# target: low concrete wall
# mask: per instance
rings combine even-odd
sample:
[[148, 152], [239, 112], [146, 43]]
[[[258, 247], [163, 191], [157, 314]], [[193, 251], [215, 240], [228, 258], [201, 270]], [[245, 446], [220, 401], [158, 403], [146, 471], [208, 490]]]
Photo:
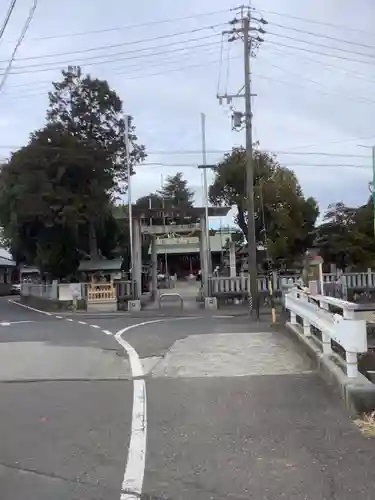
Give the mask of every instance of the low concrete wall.
[[286, 322], [286, 327], [311, 360], [325, 380], [343, 399], [347, 408], [352, 415], [357, 415], [365, 412], [369, 412], [375, 409], [375, 385], [368, 380], [365, 376], [360, 373], [356, 379], [348, 378], [341, 367], [335, 362], [334, 358], [323, 354], [318, 346], [311, 338], [303, 336], [299, 326], [293, 325], [289, 322]]
[[12, 285], [10, 284], [0, 283], [0, 296], [6, 296], [11, 295], [11, 293]]
[[[62, 301], [44, 298], [40, 297], [28, 296], [20, 296], [21, 303], [25, 304], [38, 309], [49, 312], [67, 311], [71, 311], [73, 308], [73, 301]], [[84, 300], [78, 300], [77, 305], [79, 310], [86, 310], [86, 305]]]

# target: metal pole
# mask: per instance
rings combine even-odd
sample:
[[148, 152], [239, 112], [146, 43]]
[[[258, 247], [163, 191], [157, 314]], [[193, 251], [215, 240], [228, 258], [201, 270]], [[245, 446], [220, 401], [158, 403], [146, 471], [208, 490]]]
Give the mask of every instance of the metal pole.
[[212, 271], [211, 256], [211, 251], [209, 233], [208, 205], [208, 191], [207, 172], [207, 168], [203, 168], [207, 165], [206, 144], [206, 115], [203, 113], [201, 113], [201, 122], [202, 144], [202, 149], [203, 171], [204, 197], [205, 209], [205, 214], [206, 222], [205, 233], [207, 249], [207, 275], [210, 276]]
[[126, 156], [126, 160], [128, 183], [128, 206], [129, 228], [130, 252], [130, 267], [131, 279], [133, 279], [133, 236], [132, 213], [132, 202], [131, 179], [131, 171], [130, 152], [129, 129], [129, 124], [130, 116], [125, 115], [125, 138]]
[[373, 222], [374, 236], [375, 234], [375, 146], [373, 146], [372, 149], [372, 156], [373, 176], [372, 187], [373, 199]]
[[[165, 264], [165, 272], [166, 278], [168, 275], [168, 263], [167, 250], [167, 246], [165, 245], [164, 253], [165, 261], [164, 266]], [[165, 228], [166, 226], [166, 220], [164, 216], [165, 202], [163, 196], [162, 200], [163, 220], [163, 224]], [[164, 180], [163, 178], [163, 174], [161, 174], [161, 189], [163, 189]], [[169, 233], [167, 233], [167, 238], [169, 237]]]
[[248, 270], [250, 282], [250, 298], [251, 296], [250, 306], [255, 309], [258, 316], [259, 310], [257, 276], [256, 248], [257, 250], [255, 231], [253, 177], [254, 179], [253, 164], [252, 131], [251, 89], [250, 70], [251, 44], [251, 39], [249, 35], [250, 25], [250, 10], [248, 16], [243, 17], [244, 51], [245, 94], [245, 111], [246, 133], [246, 187], [247, 201], [248, 223], [248, 233], [247, 237], [248, 249]]

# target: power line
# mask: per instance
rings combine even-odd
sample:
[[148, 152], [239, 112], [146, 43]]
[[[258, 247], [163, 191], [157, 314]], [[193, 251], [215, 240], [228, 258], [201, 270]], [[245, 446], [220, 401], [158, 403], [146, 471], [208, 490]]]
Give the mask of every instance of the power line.
[[109, 28], [100, 29], [94, 30], [90, 30], [79, 32], [66, 33], [54, 35], [50, 35], [39, 37], [31, 37], [30, 40], [48, 40], [53, 39], [66, 38], [111, 32], [122, 31], [140, 28], [144, 27], [153, 26], [191, 19], [195, 19], [217, 15], [223, 13], [227, 13], [229, 9], [220, 10], [204, 13], [180, 17], [171, 18], [154, 21], [150, 21], [142, 23]]
[[[35, 84], [24, 84], [23, 86], [29, 87], [30, 92], [6, 92], [2, 95], [7, 95], [13, 97], [28, 97], [34, 95], [43, 95], [43, 94], [54, 90], [51, 86], [51, 80], [40, 82], [41, 88], [35, 88]], [[180, 63], [185, 61], [189, 62], [191, 59], [196, 58], [196, 52], [187, 52], [189, 53], [184, 53], [177, 58], [175, 57], [171, 59], [164, 59], [163, 62], [157, 60], [153, 63], [147, 63], [147, 69], [165, 68], [172, 64]], [[119, 73], [118, 70], [126, 69], [126, 74], [129, 74], [129, 70], [137, 72], [143, 70], [144, 66], [136, 63], [118, 67], [112, 68], [114, 75], [120, 74], [124, 74], [124, 72]], [[205, 47], [201, 49], [200, 54], [211, 56], [216, 55], [216, 47], [208, 47], [202, 46]], [[35, 92], [35, 90], [39, 90], [41, 92]]]
[[[314, 46], [328, 49], [346, 53], [355, 55], [363, 57], [367, 57], [373, 59], [375, 58], [375, 54], [368, 54], [348, 49], [345, 49], [315, 42], [314, 41]], [[282, 34], [280, 33], [274, 33], [267, 30], [267, 35], [270, 35], [287, 39], [292, 41], [296, 41], [300, 43], [311, 44], [311, 41]]]
[[[140, 74], [135, 73], [134, 75], [127, 76], [126, 81], [131, 80], [143, 78], [147, 78], [155, 76], [164, 76], [171, 73], [183, 71], [197, 68], [201, 68], [210, 65], [214, 65], [220, 62], [218, 59], [205, 61], [201, 63], [189, 65], [185, 65], [181, 67], [173, 68], [167, 71], [164, 69], [161, 71], [152, 73]], [[15, 98], [39, 96], [46, 95], [48, 91], [46, 88], [45, 92], [40, 92], [24, 93], [20, 94], [16, 93], [15, 94], [9, 93], [7, 95]], [[113, 71], [111, 75], [121, 75], [125, 74], [128, 75], [128, 70], [124, 71]], [[160, 64], [153, 66], [156, 67], [160, 67], [164, 68], [165, 64], [164, 66], [161, 62]], [[181, 61], [169, 61], [172, 63]], [[119, 68], [113, 68], [116, 70]]]
[[265, 39], [263, 43], [274, 45], [278, 47], [283, 47], [288, 48], [299, 51], [321, 55], [327, 57], [344, 60], [357, 63], [369, 65], [373, 66], [374, 63], [370, 61], [366, 61], [350, 58], [342, 55], [336, 54], [329, 54], [325, 52], [318, 51], [297, 46], [285, 44], [277, 41], [277, 42], [271, 40]]
[[16, 43], [7, 67], [4, 73], [0, 82], [0, 93], [4, 86], [11, 69], [14, 60], [17, 52], [22, 43], [27, 32], [35, 12], [39, 0], [35, 0], [29, 12], [29, 14], [23, 27], [19, 38]]
[[370, 34], [373, 35], [372, 31], [361, 29], [350, 26], [346, 26], [335, 23], [331, 23], [324, 21], [320, 21], [312, 19], [296, 16], [278, 12], [261, 9], [261, 11], [269, 15], [274, 15], [295, 20], [298, 20], [304, 22], [328, 27], [340, 30], [344, 30], [346, 32], [350, 31], [354, 32]]
[[[99, 50], [103, 50], [108, 51], [109, 49], [127, 46], [130, 45], [138, 45], [143, 43], [172, 38], [174, 37], [196, 33], [206, 30], [210, 30], [216, 27], [224, 25], [221, 22], [220, 24], [212, 25], [205, 26], [189, 30], [185, 30], [180, 32], [176, 32], [163, 35], [159, 35], [155, 37], [145, 38], [113, 44], [108, 45], [91, 47], [84, 49], [54, 53], [38, 55], [39, 56], [30, 56], [19, 58], [17, 58], [17, 61], [22, 61], [39, 59], [52, 58], [69, 55], [76, 55], [81, 53], [85, 53], [94, 52]], [[0, 59], [0, 63], [5, 61]]]
[[[307, 82], [312, 83], [325, 89], [329, 89], [326, 91], [321, 91], [324, 93], [330, 95], [340, 95], [340, 93], [323, 84], [320, 82], [304, 76], [299, 73], [295, 73], [280, 66], [272, 63], [269, 63], [270, 66], [281, 71], [285, 73], [299, 78]], [[375, 101], [368, 99], [346, 94], [346, 98], [352, 100], [356, 101], [361, 102], [375, 103]], [[261, 75], [260, 78], [268, 78], [267, 76]], [[301, 86], [292, 81], [291, 84], [296, 85]]]
[[[181, 51], [187, 50], [191, 48], [197, 48], [206, 47], [212, 45], [218, 45], [218, 41], [208, 43], [192, 45], [190, 46], [186, 44], [193, 42], [200, 41], [216, 37], [218, 35], [209, 35], [204, 37], [192, 38], [180, 41], [173, 44], [166, 44], [158, 46], [145, 47], [131, 51], [127, 51], [119, 53], [113, 54], [89, 57], [79, 60], [80, 59], [74, 61], [75, 65], [80, 65], [91, 66], [142, 58], [157, 55], [155, 56]], [[72, 60], [70, 58], [69, 60], [57, 61], [28, 65], [18, 66], [14, 66], [14, 70], [22, 70], [20, 71], [12, 71], [12, 74], [34, 73], [50, 71], [72, 64]], [[166, 47], [172, 47], [175, 45], [183, 45], [183, 47], [172, 48], [168, 50], [157, 51], [153, 53], [138, 54], [138, 53]], [[126, 57], [129, 53], [131, 57]]]
[[375, 51], [375, 45], [371, 45], [353, 41], [342, 38], [335, 37], [319, 33], [306, 30], [280, 24], [276, 23], [272, 23], [272, 26], [274, 26], [288, 30], [304, 34], [307, 34], [311, 36], [317, 37], [348, 44], [370, 49]]
[[[144, 50], [149, 50], [153, 48], [158, 48], [157, 46], [131, 51], [122, 52], [125, 56], [129, 54], [129, 57], [122, 57], [116, 60], [100, 61], [100, 64], [109, 64], [120, 61], [130, 61], [147, 57], [152, 57], [163, 56], [176, 53], [189, 51], [194, 49], [200, 49], [200, 53], [205, 52], [207, 48], [211, 49], [212, 48], [218, 47], [218, 42], [211, 42], [209, 43], [189, 45], [179, 48], [173, 48], [170, 50], [166, 50], [137, 55], [131, 55]], [[38, 80], [28, 83], [13, 85], [12, 88], [17, 88], [33, 86], [40, 84], [52, 84], [51, 78], [47, 80]], [[126, 69], [133, 66], [131, 65], [121, 66], [109, 68], [113, 70], [120, 69]], [[62, 65], [57, 67], [48, 69], [51, 71], [55, 69], [61, 69]], [[22, 72], [13, 72], [10, 74], [22, 74]], [[30, 71], [26, 73], [36, 73], [39, 71]], [[162, 47], [170, 47], [169, 43], [168, 45], [159, 46]], [[86, 65], [92, 66], [96, 64], [88, 64]]]
[[[304, 163], [300, 162], [288, 163], [283, 162], [285, 167], [306, 167], [329, 168], [354, 168], [370, 170], [372, 167], [369, 163], [369, 165], [345, 164], [339, 163], [335, 164], [325, 163]], [[185, 163], [166, 163], [152, 162], [150, 163], [143, 163], [137, 166], [138, 171], [139, 170], [145, 167], [148, 168], [157, 168], [161, 167], [176, 168], [191, 168], [198, 169], [197, 164]]]
[[[375, 138], [375, 134], [371, 134], [373, 135], [362, 136], [358, 137], [358, 136], [350, 138], [346, 138], [341, 140], [324, 142], [322, 143], [318, 143], [301, 145], [297, 146], [290, 151], [297, 153], [299, 153], [299, 152], [295, 150], [297, 149], [306, 148], [317, 147], [323, 145], [321, 144], [328, 145], [334, 145], [363, 140], [370, 140]], [[306, 152], [302, 151], [300, 153], [303, 154]], [[313, 153], [315, 152], [310, 152]]]
[[[220, 60], [205, 61], [201, 63], [174, 68], [167, 71], [161, 71], [152, 73], [136, 74], [127, 76], [126, 81], [144, 78], [142, 79], [149, 78], [156, 76], [164, 76], [171, 73], [183, 71], [203, 67], [220, 63]], [[340, 93], [327, 91], [317, 88], [296, 83], [295, 81], [287, 81], [267, 75], [256, 73], [252, 73], [255, 77], [268, 80], [279, 84], [291, 86], [305, 90], [307, 89], [325, 95], [330, 96], [334, 95], [340, 97]], [[366, 99], [361, 97], [349, 96], [343, 94], [342, 97], [363, 104], [375, 104], [375, 100]], [[27, 97], [40, 96], [47, 94], [44, 92], [35, 92], [37, 93], [21, 94], [7, 94], [19, 98], [23, 96]], [[128, 74], [128, 71], [113, 71], [113, 75]], [[311, 83], [319, 85], [319, 83], [305, 78], [306, 81], [310, 81]], [[230, 59], [237, 59], [241, 56], [237, 56]], [[164, 67], [161, 63], [159, 67]]]
[[[190, 69], [199, 68], [220, 63], [220, 60], [214, 60], [210, 61], [206, 61], [201, 63], [174, 68], [167, 71], [163, 70], [158, 72], [131, 75], [126, 77], [126, 81], [143, 78], [148, 78], [156, 76], [164, 76], [171, 73], [183, 71]], [[253, 73], [253, 76], [275, 82], [284, 85], [292, 86], [306, 90], [307, 89], [315, 91], [325, 95], [332, 96], [332, 95], [341, 97], [339, 93], [332, 91], [326, 91], [311, 86], [307, 86], [299, 84], [294, 81], [288, 81], [277, 79], [271, 76], [257, 73]], [[375, 100], [352, 96], [342, 96], [348, 99], [359, 103], [368, 104], [375, 104]], [[13, 97], [22, 97], [23, 95], [26, 97], [45, 95], [45, 92], [38, 92], [25, 95], [25, 94], [18, 95], [14, 93]], [[128, 74], [128, 71], [112, 71], [113, 75]], [[316, 85], [320, 85], [320, 83], [304, 77], [304, 79]], [[236, 59], [241, 56], [237, 56], [230, 59]], [[162, 63], [159, 67], [163, 67]], [[116, 70], [120, 68], [112, 68]], [[13, 72], [10, 74], [18, 74]]]
[[[292, 150], [273, 150], [275, 149], [266, 150], [260, 149], [260, 152], [279, 155], [308, 156], [321, 156], [341, 158], [357, 158], [368, 159], [370, 156], [363, 154], [351, 154], [327, 152], [312, 151], [300, 152]], [[147, 150], [147, 155], [197, 155], [202, 153], [200, 149], [183, 149], [179, 150]], [[224, 149], [210, 149], [205, 152], [208, 154], [220, 154], [231, 153], [234, 148], [240, 148], [243, 146], [233, 146], [232, 148]], [[0, 149], [18, 149], [24, 146], [21, 145], [0, 145]], [[45, 146], [46, 148], [61, 149], [61, 147], [55, 146]], [[361, 138], [356, 138], [355, 140], [361, 140]]]
[[0, 40], [2, 39], [3, 35], [8, 24], [11, 16], [15, 7], [17, 0], [11, 0], [10, 6], [9, 7], [2, 25], [0, 31]]
[[[126, 81], [143, 78], [149, 78], [155, 76], [164, 76], [171, 73], [183, 71], [197, 68], [201, 68], [210, 65], [214, 65], [219, 63], [218, 59], [210, 60], [195, 64], [182, 66], [165, 71], [165, 69], [162, 71], [151, 73], [139, 74], [135, 73], [134, 75], [127, 76]], [[128, 74], [127, 68], [125, 67], [126, 70], [116, 71], [121, 68], [112, 68], [112, 75], [119, 75]], [[28, 97], [33, 96], [38, 96], [45, 95], [45, 92], [28, 93], [27, 95]], [[25, 94], [13, 94], [13, 97], [21, 97]], [[158, 67], [165, 67], [162, 63]], [[12, 95], [11, 93], [7, 95]]]
[[[337, 70], [347, 75], [352, 78], [370, 83], [375, 83], [375, 79], [369, 78], [365, 73], [361, 73], [357, 71], [345, 68], [319, 60], [312, 58], [306, 57], [308, 56], [303, 55], [302, 58], [303, 61], [315, 63], [320, 65], [325, 68], [334, 69], [337, 73]], [[300, 55], [292, 52], [287, 52], [284, 50], [280, 50], [273, 48], [268, 47], [267, 51], [278, 56], [287, 57], [296, 57]]]

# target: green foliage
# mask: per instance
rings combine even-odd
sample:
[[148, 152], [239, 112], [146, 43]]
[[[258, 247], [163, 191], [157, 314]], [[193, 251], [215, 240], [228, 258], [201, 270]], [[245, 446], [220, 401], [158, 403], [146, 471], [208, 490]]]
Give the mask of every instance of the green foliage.
[[[107, 81], [93, 78], [89, 75], [83, 76], [80, 66], [62, 72], [63, 81], [53, 83], [54, 91], [49, 93], [50, 104], [47, 113], [47, 121], [60, 127], [81, 140], [90, 142], [91, 146], [106, 152], [110, 161], [108, 165], [112, 179], [114, 188], [119, 189], [119, 182], [127, 181], [125, 126], [122, 101], [115, 91], [111, 89]], [[132, 171], [134, 166], [145, 158], [145, 146], [136, 144], [138, 139], [136, 135], [131, 115], [128, 120], [129, 132], [129, 140], [131, 147], [130, 157]]]
[[151, 209], [162, 208], [163, 206], [163, 201], [160, 195], [156, 193], [150, 193], [149, 195], [138, 198], [135, 204], [135, 206], [136, 206], [140, 208], [146, 209], [153, 208]]
[[[127, 182], [125, 127], [121, 100], [105, 81], [82, 76], [80, 68], [71, 68], [63, 73], [62, 81], [54, 83], [54, 91], [49, 94], [50, 104], [47, 113], [47, 123], [44, 128], [32, 134], [28, 145], [16, 152], [0, 172], [0, 223], [3, 227], [3, 237], [18, 262], [40, 265], [42, 271], [59, 278], [74, 274], [83, 256], [100, 254], [110, 258], [115, 251], [120, 232], [117, 223], [111, 214], [111, 207], [115, 194], [126, 189]], [[132, 168], [145, 157], [144, 146], [138, 145], [131, 116], [128, 121], [130, 134]]]
[[[275, 157], [265, 152], [255, 150], [254, 155], [255, 168], [254, 181], [254, 192], [256, 237], [259, 244], [263, 244], [267, 241], [268, 251], [275, 262], [284, 263], [290, 262], [297, 258], [312, 244], [315, 221], [319, 213], [316, 201], [312, 198], [305, 199], [300, 186], [294, 173], [285, 167], [280, 166]], [[238, 211], [236, 221], [245, 236], [247, 235], [247, 215], [245, 185], [246, 187], [246, 171], [245, 152], [243, 148], [236, 148], [221, 161], [214, 170], [215, 177], [209, 191], [210, 201], [216, 205], [236, 206]]]
[[375, 238], [373, 232], [373, 203], [371, 198], [368, 203], [358, 208], [347, 207], [342, 202], [331, 205], [325, 215], [323, 224], [318, 227], [316, 231], [316, 245], [320, 248], [320, 252], [325, 262], [335, 263], [339, 268], [344, 269], [347, 267], [357, 267], [362, 269], [375, 266]]
[[183, 179], [183, 173], [179, 172], [173, 176], [168, 176], [164, 184], [161, 189], [157, 191], [157, 195], [162, 199], [165, 207], [172, 208], [182, 207], [187, 208], [193, 206], [194, 192], [188, 188], [187, 180]]
[[[4, 229], [4, 234], [17, 261], [38, 265], [45, 271], [62, 278], [67, 267], [70, 273], [75, 271], [79, 257], [87, 246], [81, 241], [90, 220], [100, 225], [106, 212], [99, 210], [107, 207], [110, 198], [108, 193], [112, 188], [113, 182], [105, 166], [108, 161], [106, 154], [60, 129], [51, 125], [33, 134], [28, 145], [16, 152], [0, 174], [0, 221]], [[93, 161], [103, 165], [103, 169], [93, 171], [92, 166]]]

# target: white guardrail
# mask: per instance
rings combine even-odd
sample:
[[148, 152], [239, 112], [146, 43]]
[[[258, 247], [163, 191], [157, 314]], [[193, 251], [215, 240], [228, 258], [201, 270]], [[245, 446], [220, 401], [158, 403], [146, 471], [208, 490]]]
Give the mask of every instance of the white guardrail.
[[[367, 321], [355, 318], [355, 311], [358, 306], [353, 303], [331, 297], [319, 295], [313, 296], [293, 286], [285, 295], [285, 306], [286, 310], [290, 311], [290, 322], [294, 328], [298, 327], [297, 316], [302, 320], [302, 330], [305, 337], [313, 337], [312, 326], [321, 331], [321, 341], [323, 354], [329, 356], [334, 355], [332, 348], [332, 341], [334, 341], [342, 347], [346, 353], [346, 373], [349, 378], [356, 378], [358, 374], [358, 353], [363, 353], [368, 351], [367, 341], [366, 322]], [[343, 314], [338, 314], [330, 311], [330, 306], [339, 309]]]

